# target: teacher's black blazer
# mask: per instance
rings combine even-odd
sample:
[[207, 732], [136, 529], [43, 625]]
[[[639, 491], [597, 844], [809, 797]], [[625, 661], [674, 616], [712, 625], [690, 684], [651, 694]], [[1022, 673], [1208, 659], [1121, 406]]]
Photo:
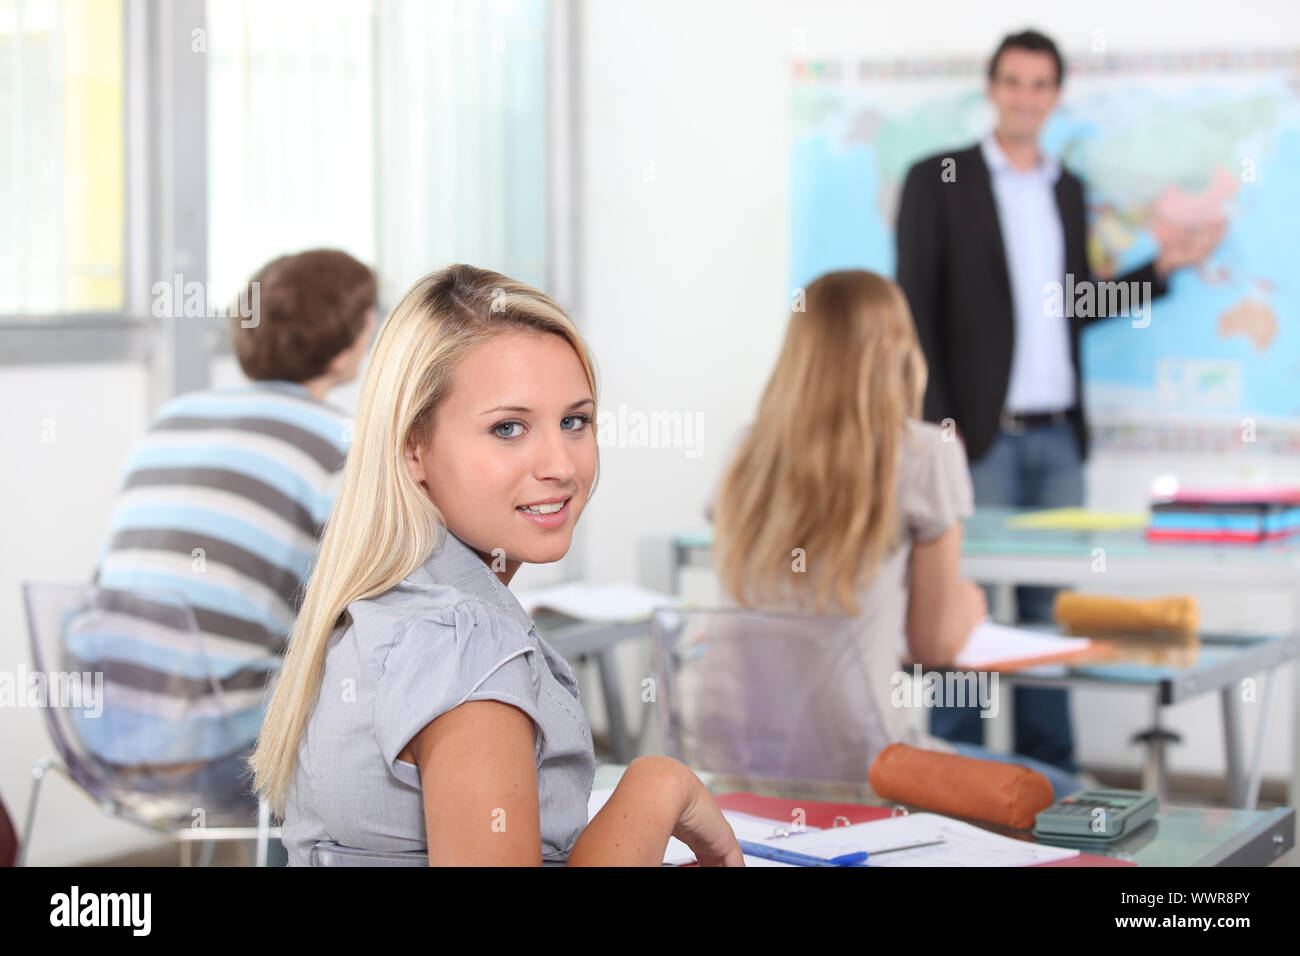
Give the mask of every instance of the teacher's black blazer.
[[[1013, 299], [990, 174], [978, 144], [969, 148], [930, 156], [912, 166], [905, 180], [897, 220], [897, 279], [907, 298], [929, 369], [923, 417], [936, 423], [951, 417], [962, 433], [970, 462], [984, 456], [997, 434], [1010, 376], [1014, 331]], [[1075, 287], [1094, 280], [1087, 260], [1084, 188], [1081, 180], [1063, 168], [1054, 190], [1064, 233], [1066, 274], [1072, 274]], [[1082, 459], [1087, 456], [1087, 436], [1079, 377], [1079, 344], [1082, 328], [1103, 316], [1078, 317], [1067, 308], [1076, 393], [1081, 399], [1069, 413]], [[1165, 294], [1166, 286], [1150, 263], [1113, 281], [1151, 283], [1152, 297]], [[944, 176], [946, 159], [952, 159], [948, 180]]]

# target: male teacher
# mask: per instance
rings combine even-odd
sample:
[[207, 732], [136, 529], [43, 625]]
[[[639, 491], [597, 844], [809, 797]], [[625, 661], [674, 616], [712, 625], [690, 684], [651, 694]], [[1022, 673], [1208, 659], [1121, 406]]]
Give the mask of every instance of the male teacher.
[[[1166, 292], [1166, 278], [1173, 269], [1202, 261], [1217, 243], [1222, 229], [1184, 230], [1163, 244], [1156, 260], [1108, 284], [1094, 285], [1087, 258], [1084, 188], [1080, 180], [1038, 149], [1039, 132], [1059, 99], [1064, 63], [1053, 41], [1038, 32], [1028, 31], [1005, 37], [989, 62], [987, 94], [997, 114], [996, 128], [975, 146], [923, 159], [910, 169], [902, 192], [897, 227], [897, 276], [909, 302], [930, 371], [923, 409], [927, 420], [946, 424], [965, 444], [977, 506], [1059, 507], [1083, 504], [1082, 464], [1088, 448], [1078, 371], [1080, 331], [1094, 319], [1133, 320], [1135, 336], [1150, 322], [1150, 299]], [[1068, 699], [1064, 690], [1017, 688], [1013, 706], [1015, 751], [1075, 772]], [[982, 744], [982, 723], [975, 708], [942, 708], [931, 712], [931, 732], [951, 740]], [[1052, 588], [1018, 588], [1018, 616], [1025, 621], [1051, 620]]]

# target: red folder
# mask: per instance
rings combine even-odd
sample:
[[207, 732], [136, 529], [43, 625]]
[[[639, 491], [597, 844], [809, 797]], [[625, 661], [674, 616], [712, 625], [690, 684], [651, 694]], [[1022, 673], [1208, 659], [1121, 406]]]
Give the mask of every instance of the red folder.
[[[734, 792], [715, 797], [720, 808], [774, 820], [792, 820], [796, 808], [805, 811], [804, 823], [810, 827], [829, 828], [835, 826], [838, 817], [840, 826], [845, 819], [851, 824], [868, 822], [888, 817], [892, 814], [888, 808], [854, 804], [778, 798], [742, 792]], [[1081, 852], [1078, 856], [1064, 860], [1036, 865], [1053, 867], [1136, 866], [1135, 862]]]

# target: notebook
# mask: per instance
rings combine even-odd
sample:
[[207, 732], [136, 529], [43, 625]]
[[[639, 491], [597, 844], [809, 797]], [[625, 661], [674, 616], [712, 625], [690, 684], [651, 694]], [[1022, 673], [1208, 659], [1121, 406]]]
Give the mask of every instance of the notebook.
[[1300, 532], [1300, 489], [1289, 487], [1258, 487], [1254, 488], [1181, 489], [1174, 495], [1154, 499], [1147, 538], [1158, 541], [1258, 542], [1281, 539]]
[[[808, 825], [786, 836], [775, 836], [777, 830], [790, 831], [792, 821], [768, 819], [724, 808], [723, 813], [738, 840], [762, 844], [826, 859], [863, 850], [871, 852], [894, 848], [891, 852], [868, 858], [869, 866], [1028, 866], [1056, 862], [1080, 856], [1080, 851], [1005, 837], [964, 822], [935, 814], [921, 813], [823, 829]], [[663, 858], [664, 865], [685, 865], [695, 862], [694, 854], [683, 842], [671, 837]], [[594, 790], [589, 800], [589, 819], [593, 817], [611, 796], [613, 789]], [[744, 855], [745, 866], [780, 866], [789, 865], [748, 854]], [[924, 843], [933, 845], [908, 849], [896, 849]]]
[[[867, 865], [875, 867], [909, 867], [1028, 866], [1054, 862], [1079, 856], [1079, 851], [1002, 836], [965, 822], [930, 813], [913, 813], [905, 816], [819, 830], [808, 830], [784, 838], [759, 841], [796, 852], [827, 859], [860, 851], [869, 851]], [[889, 853], [875, 855], [875, 851], [892, 849]]]

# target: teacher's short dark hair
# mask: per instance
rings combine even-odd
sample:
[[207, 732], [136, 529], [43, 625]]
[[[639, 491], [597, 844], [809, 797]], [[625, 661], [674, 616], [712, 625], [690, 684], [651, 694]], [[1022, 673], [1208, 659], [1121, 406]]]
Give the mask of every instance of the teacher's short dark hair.
[[1064, 62], [1056, 45], [1048, 36], [1033, 30], [1027, 30], [1022, 32], [1006, 36], [1001, 42], [988, 64], [988, 78], [990, 82], [994, 79], [998, 62], [1002, 54], [1009, 49], [1016, 49], [1049, 54], [1055, 62], [1056, 68], [1057, 85], [1060, 86], [1064, 78]]

